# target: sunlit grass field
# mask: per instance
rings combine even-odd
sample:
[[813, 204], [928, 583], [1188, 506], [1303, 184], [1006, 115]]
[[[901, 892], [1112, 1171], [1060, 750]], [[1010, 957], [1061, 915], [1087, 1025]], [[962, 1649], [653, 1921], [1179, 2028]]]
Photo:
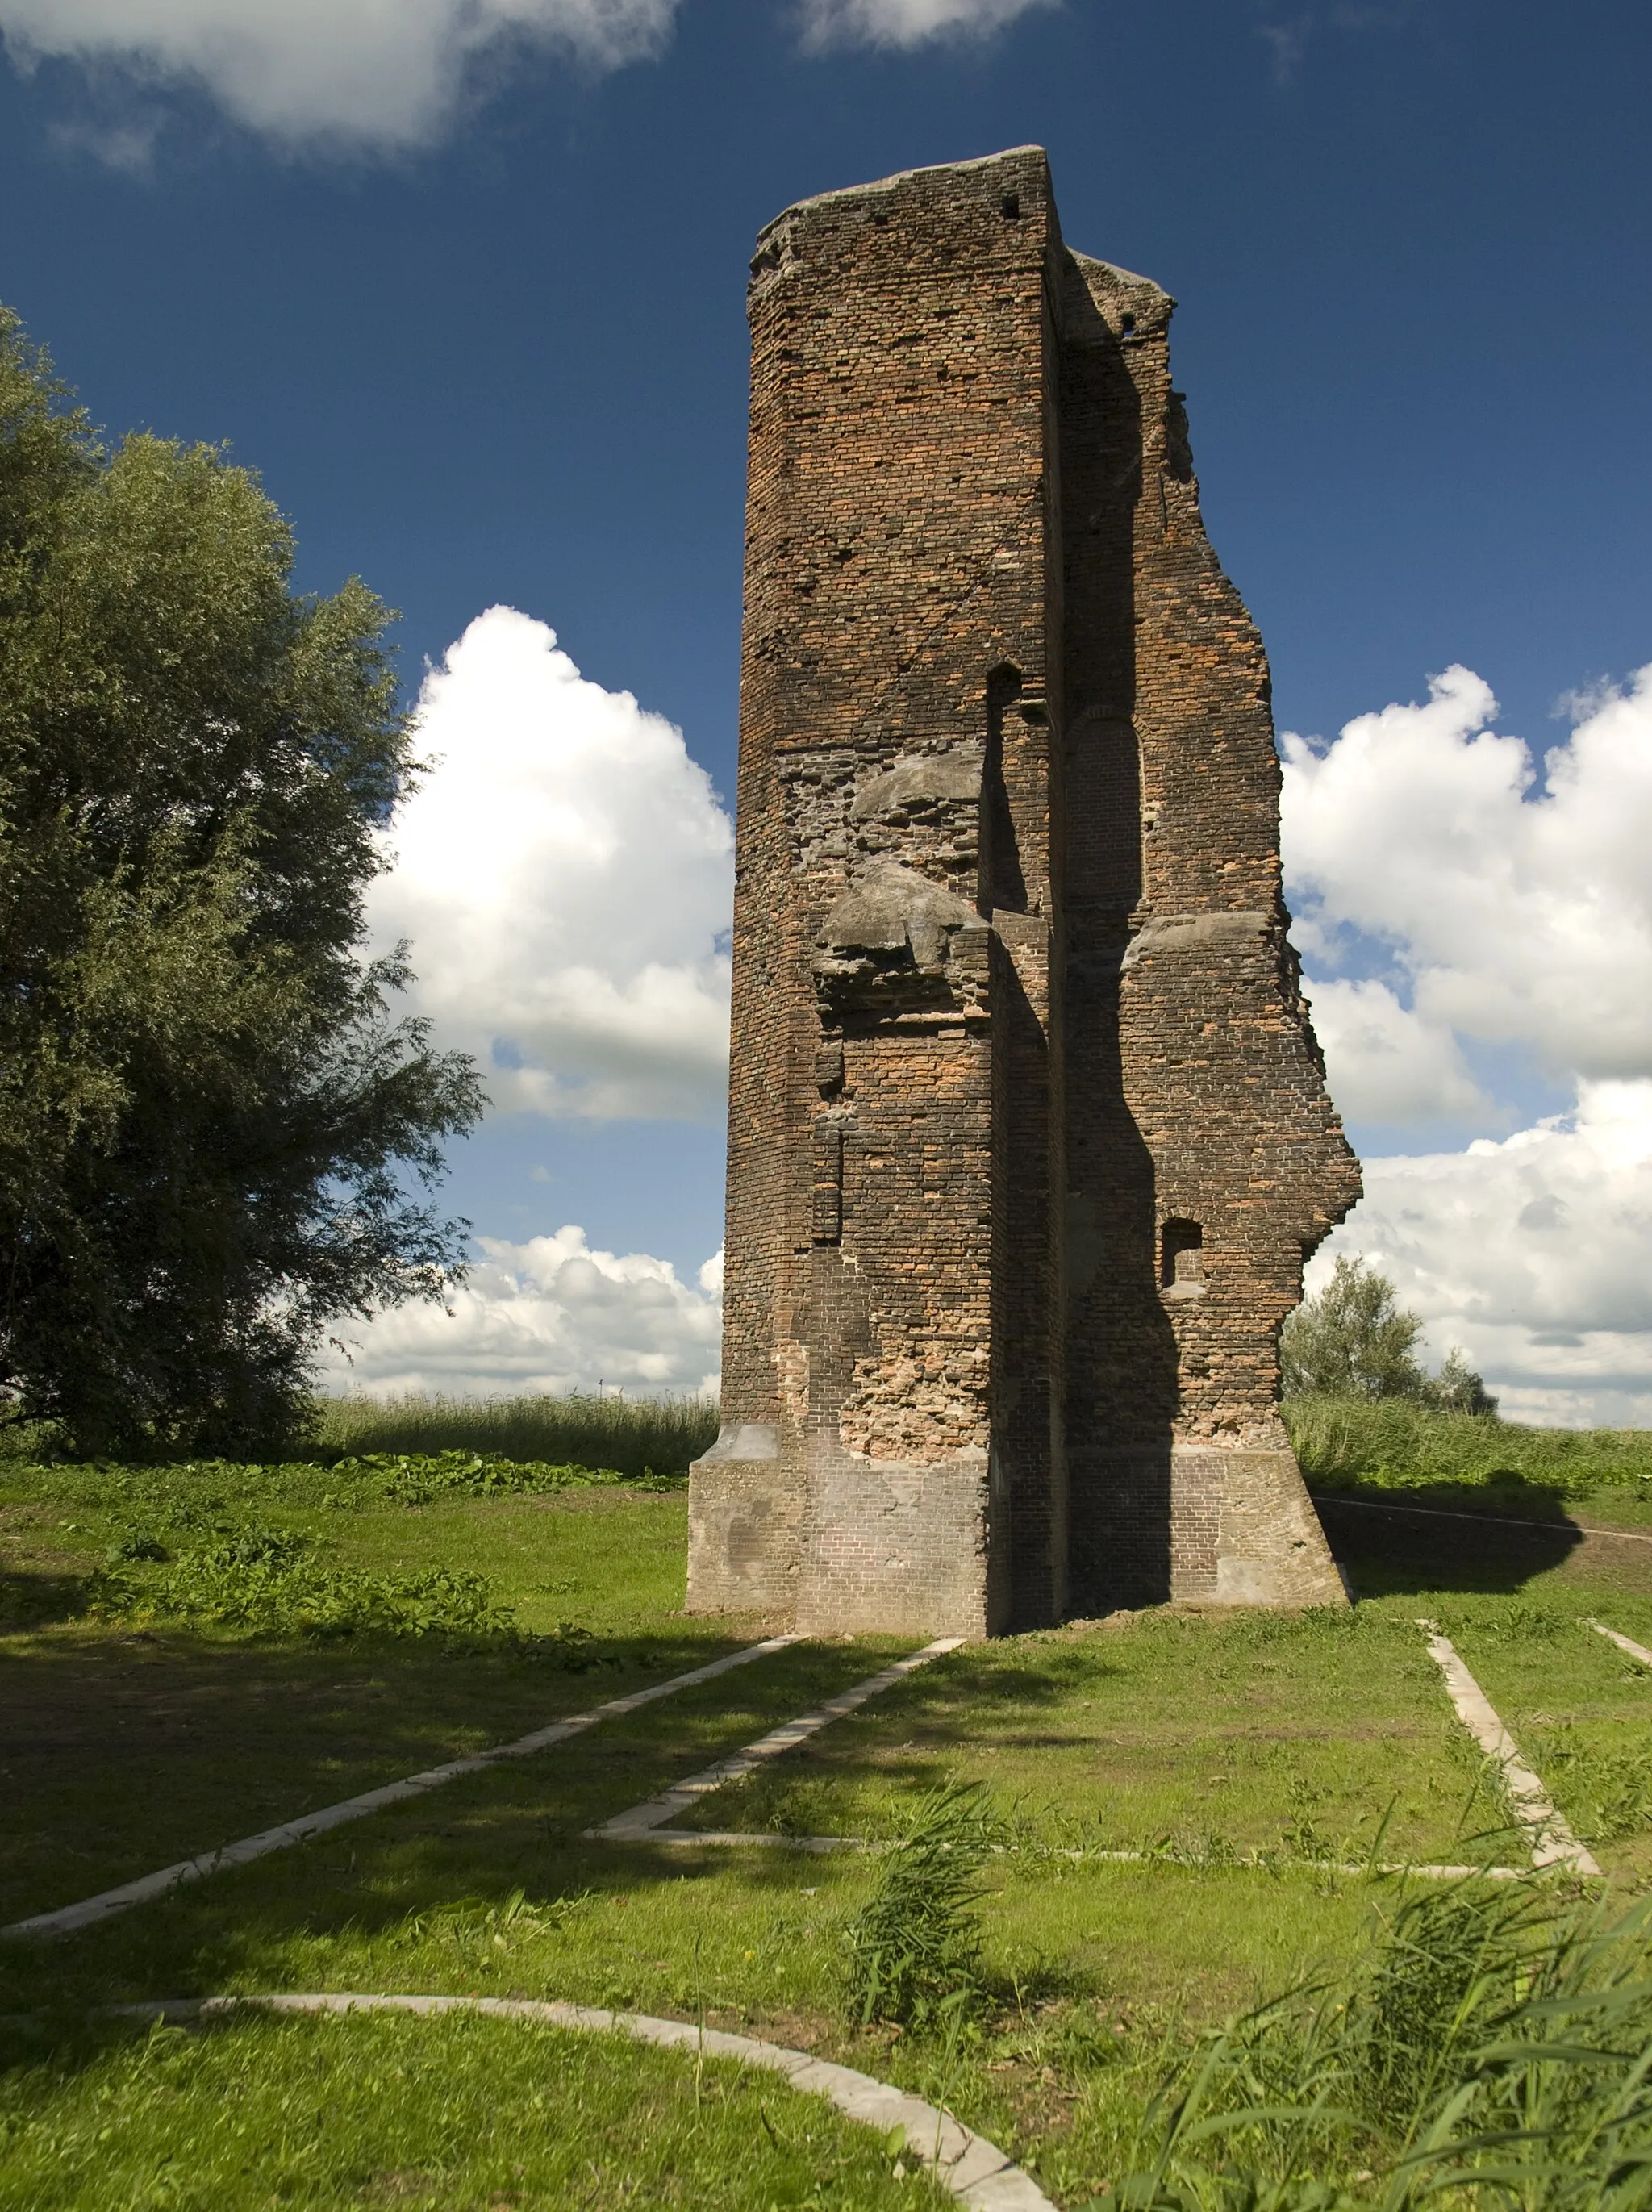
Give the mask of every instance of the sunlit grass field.
[[898, 2176], [878, 2136], [770, 2077], [713, 2059], [701, 2065], [623, 2039], [459, 2015], [428, 2021], [368, 2016], [235, 2020], [203, 2029], [107, 2027], [74, 2051], [15, 2067], [0, 2091], [0, 2180], [9, 2203], [43, 2212], [95, 2203], [104, 2212], [137, 2212], [160, 2203], [197, 2212], [263, 2212], [269, 2205], [438, 2204], [446, 2212], [493, 2212], [523, 2204], [628, 2203], [689, 2208], [818, 2203], [821, 2185], [866, 2212], [951, 2203], [944, 2191], [919, 2176]]
[[[1427, 1658], [1418, 1616], [1439, 1620], [1626, 1902], [1652, 1868], [1652, 1678], [1584, 1625], [1594, 1616], [1652, 1644], [1652, 1566], [1595, 1577], [1583, 1552], [1491, 1553], [1467, 1534], [1344, 1552], [1364, 1597], [1357, 1609], [1280, 1618], [1166, 1609], [960, 1650], [695, 1811], [690, 1824], [771, 1835], [748, 1848], [592, 1842], [584, 1832], [859, 1680], [918, 1639], [852, 1638], [796, 1644], [524, 1760], [498, 1766], [58, 1941], [1, 1941], [0, 2202], [34, 2206], [308, 2204], [856, 2206], [932, 2201], [887, 2144], [790, 2091], [664, 2054], [494, 2021], [253, 2021], [151, 2035], [94, 2017], [100, 2004], [236, 1991], [355, 1990], [567, 1998], [738, 2028], [834, 2057], [945, 2104], [1026, 2163], [1064, 2209], [1086, 2205], [1145, 2155], [1160, 2087], [1214, 2022], [1306, 1978], [1356, 1973], [1419, 1883], [1380, 1874], [1379, 1864], [1517, 1856], [1503, 1808]], [[0, 1920], [50, 1908], [735, 1650], [769, 1625], [683, 1614], [684, 1496], [679, 1482], [582, 1480], [561, 1462], [424, 1470], [398, 1445], [382, 1464], [128, 1470], [9, 1466], [1, 1471]], [[981, 1880], [985, 2003], [947, 2035], [851, 2026], [845, 1997], [848, 1929], [879, 1880], [880, 1854], [789, 1850], [799, 1833], [896, 1838], [926, 1789], [945, 1778], [985, 1783], [998, 1826]], [[227, 1616], [238, 1574], [264, 1592], [254, 1626]], [[448, 1599], [405, 1595], [438, 1571]]]

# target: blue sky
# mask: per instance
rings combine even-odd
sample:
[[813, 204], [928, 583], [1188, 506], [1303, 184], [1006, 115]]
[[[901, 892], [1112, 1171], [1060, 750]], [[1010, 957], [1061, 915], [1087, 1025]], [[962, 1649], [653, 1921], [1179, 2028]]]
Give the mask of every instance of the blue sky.
[[[1269, 644], [1280, 727], [1321, 737], [1345, 763], [1334, 787], [1302, 769], [1309, 969], [1345, 986], [1331, 1065], [1362, 1152], [1377, 1160], [1464, 1160], [1570, 1115], [1560, 1135], [1611, 1127], [1593, 1200], [1571, 1193], [1570, 1261], [1649, 1224], [1638, 1141], [1652, 1044], [1609, 1000], [1624, 981], [1560, 963], [1544, 1009], [1478, 1019], [1499, 988], [1497, 927], [1570, 941], [1589, 928], [1542, 870], [1590, 868], [1589, 822], [1637, 813], [1652, 708], [1588, 754], [1587, 803], [1537, 841], [1504, 900], [1454, 902], [1461, 939], [1433, 942], [1427, 884], [1396, 904], [1382, 854], [1351, 855], [1327, 808], [1367, 811], [1416, 737], [1416, 804], [1466, 809], [1436, 862], [1485, 883], [1525, 827], [1473, 782], [1485, 727], [1522, 738], [1538, 761], [1652, 657], [1647, 83], [1652, 25], [1638, 9], [1446, 0], [1302, 6], [1246, 0], [0, 0], [0, 287], [103, 422], [230, 442], [296, 521], [306, 586], [360, 573], [394, 606], [408, 694], [483, 610], [502, 604], [550, 628], [586, 683], [675, 724], [718, 791], [732, 788], [745, 404], [744, 267], [756, 229], [787, 203], [822, 189], [1032, 140], [1048, 147], [1069, 242], [1155, 276], [1180, 299], [1173, 342], [1212, 537]], [[705, 1085], [613, 1092], [601, 1115], [532, 1097], [503, 1069], [501, 1114], [453, 1159], [452, 1200], [496, 1243], [499, 1285], [531, 1279], [530, 1242], [578, 1223], [592, 1249], [668, 1262], [690, 1345], [664, 1379], [686, 1381], [707, 1340], [695, 1278], [720, 1236], [720, 1130]], [[1590, 1276], [1565, 1316], [1510, 1310], [1405, 1237], [1417, 1209], [1514, 1202], [1408, 1168], [1376, 1188], [1362, 1235], [1427, 1312], [1436, 1350], [1460, 1338], [1546, 1418], [1652, 1416], [1652, 1310]], [[1427, 690], [1453, 664], [1476, 672], [1500, 707], [1390, 726], [1364, 770], [1334, 742], [1344, 726]], [[409, 1339], [386, 1372], [507, 1378], [629, 1356], [576, 1330], [550, 1364], [433, 1368]], [[709, 898], [709, 805], [652, 738], [643, 750], [704, 833], [676, 896]], [[1516, 1181], [1571, 1172], [1536, 1137], [1495, 1170]], [[1593, 1008], [1600, 1050], [1558, 1024], [1564, 999]], [[714, 995], [714, 950], [683, 953], [701, 996]], [[567, 915], [536, 940], [566, 946]], [[1367, 1080], [1379, 1046], [1394, 1080]]]

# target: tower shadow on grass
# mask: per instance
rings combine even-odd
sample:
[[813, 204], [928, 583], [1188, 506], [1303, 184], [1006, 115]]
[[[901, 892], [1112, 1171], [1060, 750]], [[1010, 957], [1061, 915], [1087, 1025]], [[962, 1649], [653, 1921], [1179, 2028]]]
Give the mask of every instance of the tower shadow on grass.
[[[1315, 1489], [1313, 1500], [1335, 1554], [1361, 1596], [1449, 1591], [1510, 1595], [1566, 1565], [1586, 1542], [1585, 1532], [1570, 1517], [1569, 1501], [1559, 1489], [1510, 1477], [1491, 1490], [1442, 1483], [1406, 1488], [1402, 1497], [1373, 1486], [1346, 1486], [1335, 1492]], [[1652, 1589], [1652, 1543], [1645, 1546], [1646, 1586]]]

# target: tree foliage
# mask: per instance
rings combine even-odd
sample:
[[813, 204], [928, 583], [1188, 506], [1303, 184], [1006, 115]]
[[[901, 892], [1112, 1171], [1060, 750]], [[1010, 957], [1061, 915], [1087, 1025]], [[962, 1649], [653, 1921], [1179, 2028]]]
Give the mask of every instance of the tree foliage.
[[289, 1419], [329, 1324], [440, 1287], [459, 1260], [463, 1228], [429, 1210], [443, 1139], [472, 1125], [482, 1098], [471, 1062], [430, 1049], [424, 1025], [389, 1012], [405, 967], [362, 959], [364, 887], [384, 862], [379, 836], [414, 766], [382, 641], [387, 611], [358, 580], [325, 599], [293, 593], [291, 529], [252, 477], [216, 449], [135, 434], [108, 453], [9, 313], [0, 309], [0, 1384], [25, 1416], [59, 1419], [83, 1449], [149, 1442], [230, 1449]]
[[1364, 1259], [1338, 1258], [1331, 1282], [1291, 1316], [1281, 1332], [1280, 1351], [1284, 1395], [1409, 1399], [1446, 1411], [1477, 1413], [1495, 1413], [1496, 1403], [1459, 1348], [1452, 1347], [1437, 1377], [1428, 1375], [1414, 1350], [1423, 1328], [1420, 1317], [1398, 1306], [1394, 1285]]

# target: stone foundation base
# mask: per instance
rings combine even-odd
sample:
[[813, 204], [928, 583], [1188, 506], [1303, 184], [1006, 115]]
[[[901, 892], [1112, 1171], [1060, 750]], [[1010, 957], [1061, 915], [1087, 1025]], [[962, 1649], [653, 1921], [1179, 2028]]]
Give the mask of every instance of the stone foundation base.
[[756, 1612], [790, 1619], [796, 1604], [805, 1493], [801, 1468], [781, 1462], [774, 1428], [746, 1426], [724, 1430], [711, 1450], [689, 1468], [688, 1581], [687, 1610], [691, 1613]]
[[1172, 1526], [1189, 1531], [1215, 1520], [1215, 1542], [1207, 1546], [1186, 1543], [1173, 1580], [1172, 1597], [1234, 1604], [1285, 1607], [1347, 1603], [1346, 1594], [1293, 1453], [1288, 1447], [1272, 1449], [1221, 1449], [1178, 1445], [1172, 1454]]
[[992, 1540], [997, 1511], [987, 1455], [972, 1453], [932, 1466], [865, 1461], [817, 1443], [783, 1452], [772, 1429], [728, 1431], [690, 1470], [688, 1611], [758, 1611], [779, 1616], [799, 1632], [817, 1635], [853, 1631], [976, 1638], [1001, 1632], [1008, 1616], [1007, 1547]]
[[1285, 1607], [1348, 1601], [1293, 1453], [1285, 1446], [1260, 1449], [1187, 1443], [1151, 1449], [1086, 1451], [1070, 1455], [1075, 1607], [1089, 1613], [1175, 1601]]
[[[812, 1636], [851, 1631], [977, 1637], [1004, 1632], [1010, 1620], [1008, 1515], [985, 1454], [963, 1455], [933, 1467], [863, 1460], [822, 1442], [785, 1441], [773, 1427], [732, 1428], [690, 1469], [688, 1610], [759, 1613]], [[1282, 1607], [1347, 1602], [1325, 1537], [1291, 1449], [1191, 1444], [1072, 1454], [1070, 1463], [1074, 1613], [1088, 1613], [1172, 1601]]]

